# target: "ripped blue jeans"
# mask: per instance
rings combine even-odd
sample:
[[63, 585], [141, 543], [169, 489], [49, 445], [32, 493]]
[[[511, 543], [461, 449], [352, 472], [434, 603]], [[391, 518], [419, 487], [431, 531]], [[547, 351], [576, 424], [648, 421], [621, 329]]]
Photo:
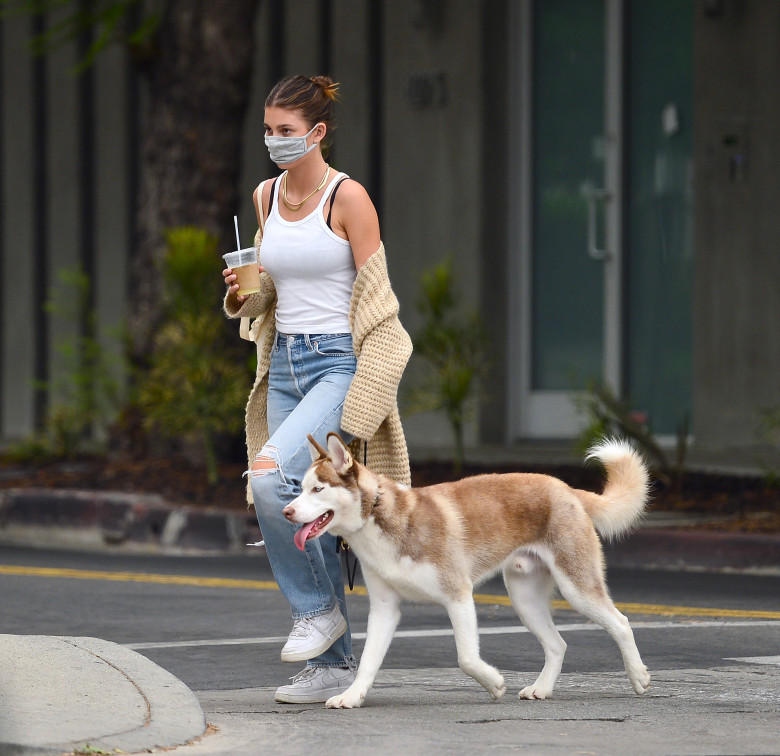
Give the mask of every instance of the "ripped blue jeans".
[[[302, 553], [294, 544], [293, 537], [298, 526], [287, 521], [281, 512], [300, 492], [303, 477], [311, 462], [307, 433], [324, 446], [328, 432], [337, 431], [347, 443], [352, 439], [340, 429], [343, 404], [356, 370], [351, 334], [287, 335], [277, 333], [271, 355], [268, 396], [268, 424], [270, 437], [250, 468], [251, 487], [257, 517], [274, 577], [290, 605], [294, 619], [315, 616], [331, 610], [337, 603], [345, 619], [347, 614], [340, 558], [336, 548], [336, 538], [328, 533], [306, 544]], [[325, 652], [308, 662], [309, 666], [355, 666], [349, 630]]]

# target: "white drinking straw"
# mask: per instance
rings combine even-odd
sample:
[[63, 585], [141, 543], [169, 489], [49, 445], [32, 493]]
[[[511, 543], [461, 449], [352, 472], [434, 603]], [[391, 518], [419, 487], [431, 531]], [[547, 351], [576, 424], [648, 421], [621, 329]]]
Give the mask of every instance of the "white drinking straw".
[[238, 220], [237, 215], [234, 215], [235, 228], [236, 234], [237, 246], [237, 250], [241, 249], [239, 233], [238, 226]]

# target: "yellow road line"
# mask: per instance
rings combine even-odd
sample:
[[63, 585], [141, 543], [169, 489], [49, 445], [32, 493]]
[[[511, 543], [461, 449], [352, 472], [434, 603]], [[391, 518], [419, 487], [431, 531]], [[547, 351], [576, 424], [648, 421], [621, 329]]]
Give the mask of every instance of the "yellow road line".
[[[780, 611], [730, 609], [633, 603], [615, 602], [615, 606], [622, 612], [629, 614], [641, 614], [667, 616], [730, 617], [739, 618], [774, 619], [780, 620]], [[488, 604], [511, 605], [509, 597], [500, 595], [485, 595], [475, 594], [475, 603]], [[571, 610], [572, 608], [566, 601], [558, 600], [554, 600], [550, 603], [555, 610]]]
[[[0, 565], [0, 575], [113, 581], [171, 585], [224, 588], [250, 590], [278, 590], [277, 583], [269, 581], [128, 572], [124, 572]], [[633, 603], [615, 603], [620, 611], [630, 614], [695, 617], [720, 617], [770, 619], [780, 620], [780, 611], [729, 609]], [[475, 603], [511, 606], [509, 598], [504, 595], [474, 594]], [[572, 609], [566, 601], [552, 601], [553, 608], [559, 610]], [[354, 586], [353, 594], [367, 596], [366, 587]]]
[[254, 590], [278, 590], [277, 584], [272, 581], [266, 581], [174, 575], [127, 572], [116, 572], [59, 568], [46, 568], [0, 565], [0, 574], [24, 576], [129, 582], [206, 587], [215, 587]]

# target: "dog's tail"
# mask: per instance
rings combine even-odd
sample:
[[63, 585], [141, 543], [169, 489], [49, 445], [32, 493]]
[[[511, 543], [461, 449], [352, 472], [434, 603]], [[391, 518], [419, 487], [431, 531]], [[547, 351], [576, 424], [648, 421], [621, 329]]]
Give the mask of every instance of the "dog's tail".
[[616, 439], [605, 439], [593, 446], [588, 452], [587, 459], [599, 459], [607, 470], [607, 480], [603, 493], [599, 495], [582, 491], [576, 492], [600, 535], [607, 539], [615, 538], [631, 528], [643, 514], [647, 502], [650, 484], [649, 472], [641, 456], [628, 442]]

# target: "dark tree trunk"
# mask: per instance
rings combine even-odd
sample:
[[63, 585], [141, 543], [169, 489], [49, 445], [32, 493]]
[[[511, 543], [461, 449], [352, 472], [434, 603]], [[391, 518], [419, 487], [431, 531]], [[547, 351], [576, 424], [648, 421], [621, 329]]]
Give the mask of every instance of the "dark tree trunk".
[[[232, 217], [238, 206], [238, 187], [245, 115], [249, 104], [253, 55], [254, 18], [260, 0], [169, 0], [151, 55], [145, 65], [148, 81], [149, 106], [143, 127], [142, 158], [137, 221], [137, 244], [130, 263], [130, 301], [129, 326], [133, 357], [140, 362], [149, 349], [150, 340], [160, 316], [162, 284], [159, 265], [165, 251], [164, 231], [184, 224], [202, 227], [223, 240], [222, 248], [231, 249]], [[219, 275], [222, 260], [216, 258], [214, 275]]]

